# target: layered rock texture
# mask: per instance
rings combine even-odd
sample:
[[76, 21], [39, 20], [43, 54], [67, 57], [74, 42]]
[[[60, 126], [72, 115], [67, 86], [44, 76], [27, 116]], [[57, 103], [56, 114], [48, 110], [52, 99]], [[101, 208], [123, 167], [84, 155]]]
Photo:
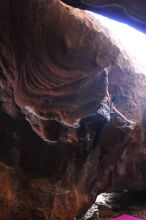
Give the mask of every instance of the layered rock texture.
[[[145, 117], [146, 95], [146, 75], [136, 72], [130, 58], [115, 39], [113, 35], [103, 27], [90, 13], [70, 7], [59, 1], [23, 0], [0, 0], [0, 7], [0, 116], [0, 220], [72, 220], [76, 217], [82, 217], [95, 200], [97, 195], [106, 191], [129, 188], [135, 190], [146, 190], [146, 170], [145, 141], [146, 123]], [[129, 126], [125, 125], [116, 115], [104, 130], [97, 145], [92, 150], [92, 141], [88, 143], [78, 121], [88, 114], [96, 111], [96, 105], [101, 102], [106, 92], [105, 79], [103, 72], [104, 67], [110, 67], [109, 80], [109, 89], [115, 100], [116, 107], [128, 118], [136, 121], [137, 125]], [[92, 123], [90, 132], [93, 140], [99, 124]]]

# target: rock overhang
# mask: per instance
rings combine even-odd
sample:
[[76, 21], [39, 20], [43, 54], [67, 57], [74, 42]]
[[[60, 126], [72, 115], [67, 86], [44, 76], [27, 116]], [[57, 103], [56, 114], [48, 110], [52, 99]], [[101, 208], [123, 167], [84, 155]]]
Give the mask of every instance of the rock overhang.
[[[145, 96], [145, 75], [136, 73], [127, 54], [122, 52], [109, 32], [91, 15], [78, 9], [74, 9], [58, 1], [44, 2], [46, 1], [33, 1], [17, 2], [17, 8], [8, 1], [2, 2], [8, 13], [2, 20], [4, 29], [1, 40], [1, 88], [1, 141], [1, 165], [2, 173], [6, 168], [6, 164], [12, 168], [7, 167], [6, 174], [13, 187], [8, 187], [11, 192], [15, 194], [10, 202], [7, 210], [11, 210], [20, 217], [22, 206], [31, 219], [31, 211], [27, 204], [27, 200], [37, 217], [47, 219], [49, 214], [51, 219], [71, 219], [76, 215], [83, 213], [96, 198], [96, 194], [112, 188], [129, 186], [137, 174], [141, 176], [141, 180], [131, 185], [137, 189], [145, 189], [145, 171], [142, 167], [145, 162], [145, 155], [143, 151], [144, 144], [140, 126], [141, 122], [141, 117], [145, 108], [146, 101]], [[110, 93], [115, 95], [116, 99], [115, 104], [128, 118], [138, 121], [138, 125], [133, 129], [120, 125], [118, 121], [110, 123], [102, 137], [101, 144], [91, 152], [87, 152], [87, 143], [80, 142], [80, 137], [75, 122], [89, 113], [96, 112], [96, 102], [99, 104], [105, 94], [105, 84], [103, 74], [103, 68], [108, 66], [112, 67], [109, 74]], [[8, 201], [8, 196], [4, 192], [2, 199]], [[10, 14], [13, 15], [13, 20], [8, 24]], [[34, 197], [37, 198], [36, 204], [33, 208]], [[50, 197], [49, 203], [43, 203], [45, 197], [47, 202]], [[21, 207], [17, 204], [21, 201]], [[32, 14], [32, 7], [35, 9]], [[11, 220], [11, 215], [7, 212]], [[43, 205], [41, 208], [40, 200]]]

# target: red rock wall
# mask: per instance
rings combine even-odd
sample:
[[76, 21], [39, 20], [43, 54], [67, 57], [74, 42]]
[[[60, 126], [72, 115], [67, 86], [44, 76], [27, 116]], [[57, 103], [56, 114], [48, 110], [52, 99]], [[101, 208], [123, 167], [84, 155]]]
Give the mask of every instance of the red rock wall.
[[[72, 220], [77, 215], [82, 215], [93, 202], [97, 194], [112, 188], [116, 189], [120, 185], [125, 188], [132, 184], [132, 188], [145, 190], [145, 155], [143, 151], [144, 144], [140, 124], [133, 128], [121, 125], [119, 119], [113, 120], [106, 129], [99, 144], [91, 152], [87, 152], [87, 142], [81, 141], [80, 127], [75, 126], [78, 120], [87, 114], [96, 111], [96, 102], [99, 104], [105, 94], [105, 83], [103, 73], [103, 67], [112, 66], [109, 74], [110, 86], [110, 92], [116, 96], [115, 105], [129, 118], [140, 122], [145, 106], [145, 89], [146, 77], [142, 74], [135, 72], [128, 56], [122, 52], [110, 33], [102, 27], [100, 23], [91, 15], [78, 9], [73, 9], [57, 1], [38, 1], [30, 0], [20, 1], [0, 0], [0, 13], [1, 17], [0, 26], [0, 97], [1, 104], [0, 114], [0, 219], [30, 219]], [[142, 176], [139, 182], [132, 183], [136, 175]], [[93, 126], [93, 135], [97, 127]]]

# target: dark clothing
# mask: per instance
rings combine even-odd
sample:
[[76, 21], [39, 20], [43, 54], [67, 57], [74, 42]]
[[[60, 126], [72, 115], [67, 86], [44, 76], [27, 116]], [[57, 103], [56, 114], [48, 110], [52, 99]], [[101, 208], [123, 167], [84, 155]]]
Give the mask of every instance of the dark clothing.
[[103, 120], [106, 119], [103, 115], [99, 114], [98, 115], [98, 111], [97, 113], [92, 113], [81, 119], [80, 124], [81, 125], [85, 124], [89, 124], [98, 123], [98, 122]]
[[[98, 125], [95, 136], [94, 140], [91, 147], [89, 148], [94, 148], [96, 146], [97, 142], [99, 139], [101, 135], [103, 130], [108, 123], [108, 122], [107, 118], [106, 118], [101, 115], [97, 113], [93, 113], [89, 115], [86, 117], [81, 119], [80, 124], [82, 128], [82, 130], [85, 136], [86, 139], [88, 135], [88, 139], [90, 137], [90, 133], [89, 128], [91, 124], [97, 123]], [[90, 141], [90, 139], [86, 140], [89, 141]]]
[[[80, 125], [82, 128], [85, 135], [89, 137], [90, 132], [89, 131], [89, 126], [92, 124], [97, 123], [98, 125], [95, 136], [94, 140], [92, 144], [92, 147], [89, 147], [93, 149], [96, 145], [103, 131], [103, 130], [106, 126], [110, 120], [110, 114], [113, 113], [113, 104], [111, 100], [109, 99], [104, 101], [98, 106], [98, 109], [96, 113], [92, 113], [85, 117], [80, 121]], [[90, 141], [89, 139], [88, 141]]]

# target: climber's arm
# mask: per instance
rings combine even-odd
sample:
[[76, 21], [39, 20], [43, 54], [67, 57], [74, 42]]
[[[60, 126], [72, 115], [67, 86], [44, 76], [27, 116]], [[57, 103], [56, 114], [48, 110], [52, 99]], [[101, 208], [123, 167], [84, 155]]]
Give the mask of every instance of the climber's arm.
[[131, 121], [126, 118], [121, 112], [120, 113], [114, 105], [112, 109], [113, 111], [114, 112], [119, 116], [126, 122], [131, 123]]
[[104, 77], [105, 83], [105, 97], [109, 98], [110, 97], [109, 92], [109, 83], [108, 78], [109, 68], [104, 68], [104, 75], [105, 79]]

